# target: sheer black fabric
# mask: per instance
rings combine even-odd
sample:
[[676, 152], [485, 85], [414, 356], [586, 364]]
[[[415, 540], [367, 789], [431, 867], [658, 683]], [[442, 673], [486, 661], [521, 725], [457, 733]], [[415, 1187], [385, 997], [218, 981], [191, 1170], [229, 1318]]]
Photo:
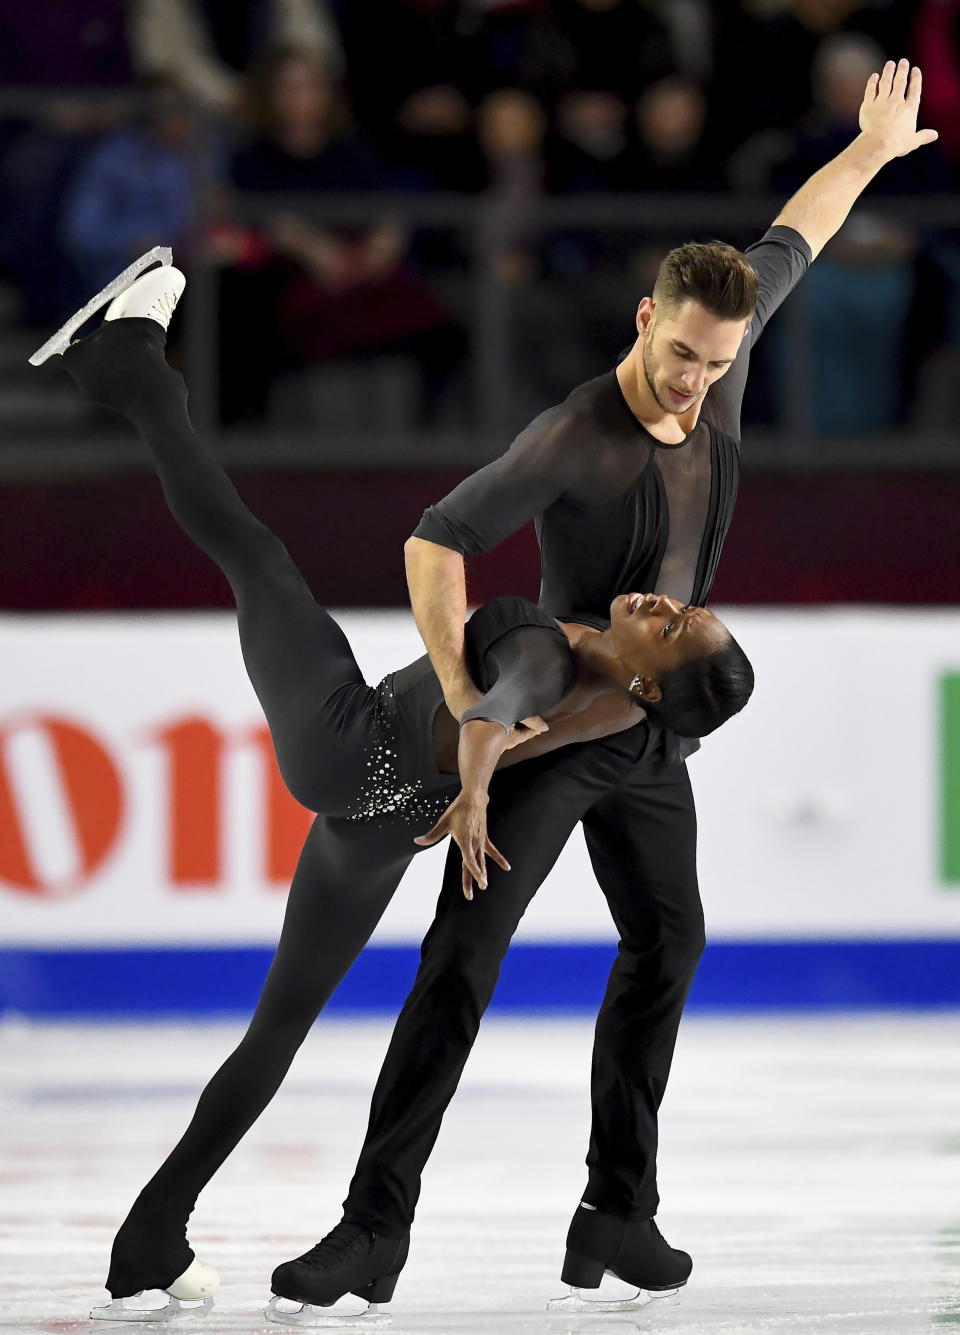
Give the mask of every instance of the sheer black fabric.
[[427, 510], [414, 535], [471, 556], [491, 549], [530, 520], [535, 519], [542, 557], [543, 575], [540, 601], [546, 612], [595, 623], [606, 618], [612, 597], [631, 590], [665, 592], [685, 602], [706, 602], [731, 516], [739, 475], [740, 411], [751, 351], [766, 322], [806, 271], [812, 255], [804, 239], [790, 228], [775, 227], [746, 252], [760, 278], [757, 310], [734, 365], [708, 390], [697, 425], [681, 446], [665, 446], [654, 440], [630, 412], [613, 371], [576, 388], [564, 402], [537, 417], [504, 455], [464, 481], [441, 502]]
[[485, 693], [484, 698], [463, 715], [462, 723], [472, 719], [495, 721], [508, 730], [522, 719], [547, 711], [559, 702], [573, 687], [576, 675], [568, 640], [555, 621], [525, 599], [512, 595], [494, 600], [478, 610], [467, 625], [466, 645], [472, 678]]

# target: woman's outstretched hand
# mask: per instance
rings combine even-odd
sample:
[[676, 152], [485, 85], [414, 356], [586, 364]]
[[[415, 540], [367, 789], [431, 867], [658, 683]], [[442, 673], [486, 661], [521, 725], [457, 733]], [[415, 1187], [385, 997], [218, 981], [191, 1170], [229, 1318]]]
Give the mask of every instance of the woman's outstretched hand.
[[504, 750], [510, 750], [549, 730], [548, 724], [539, 716], [531, 716], [515, 724], [509, 732]]
[[470, 797], [461, 792], [447, 808], [439, 820], [429, 832], [415, 838], [414, 842], [421, 847], [433, 846], [448, 835], [457, 843], [462, 855], [462, 885], [465, 898], [472, 901], [474, 882], [481, 890], [487, 887], [486, 857], [488, 856], [505, 871], [510, 871], [510, 865], [488, 837], [486, 817], [487, 799]]

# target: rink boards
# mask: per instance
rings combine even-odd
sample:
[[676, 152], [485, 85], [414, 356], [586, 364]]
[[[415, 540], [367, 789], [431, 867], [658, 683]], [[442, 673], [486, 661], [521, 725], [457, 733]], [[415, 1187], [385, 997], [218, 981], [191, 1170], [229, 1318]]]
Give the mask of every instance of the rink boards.
[[[286, 889], [309, 817], [291, 801], [279, 782], [259, 708], [243, 672], [232, 616], [0, 617], [0, 1008], [37, 1014], [172, 1013], [245, 1010], [256, 993], [280, 927]], [[713, 1008], [959, 1005], [960, 1001], [960, 614], [901, 610], [792, 612], [732, 609], [725, 617], [755, 663], [758, 685], [747, 711], [707, 742], [690, 763], [699, 809], [701, 882], [710, 940], [692, 1003]], [[498, 991], [499, 1006], [580, 1010], [596, 1005], [615, 944], [614, 932], [577, 833], [522, 923]], [[343, 1008], [395, 1009], [416, 967], [417, 946], [432, 916], [444, 853], [419, 855], [369, 947], [333, 1000]], [[341, 621], [371, 682], [422, 652], [412, 620], [400, 613], [345, 613]]]

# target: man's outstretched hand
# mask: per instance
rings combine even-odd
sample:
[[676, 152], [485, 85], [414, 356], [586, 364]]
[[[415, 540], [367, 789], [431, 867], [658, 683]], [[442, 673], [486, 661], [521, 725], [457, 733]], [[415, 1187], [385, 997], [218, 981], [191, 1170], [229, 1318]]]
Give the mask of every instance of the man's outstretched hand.
[[939, 136], [933, 129], [917, 130], [917, 124], [923, 75], [918, 67], [910, 67], [909, 61], [904, 59], [897, 62], [887, 61], [881, 73], [870, 76], [859, 114], [859, 123], [862, 133], [881, 146], [888, 159], [905, 156], [921, 146], [935, 142]]

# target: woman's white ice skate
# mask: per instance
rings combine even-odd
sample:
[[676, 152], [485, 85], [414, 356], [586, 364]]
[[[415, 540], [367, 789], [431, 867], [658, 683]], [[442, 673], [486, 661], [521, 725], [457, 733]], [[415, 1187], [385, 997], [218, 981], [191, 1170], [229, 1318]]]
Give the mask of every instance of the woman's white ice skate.
[[170, 248], [157, 246], [139, 257], [65, 322], [66, 323], [29, 358], [30, 365], [39, 366], [55, 355], [61, 355], [67, 348], [77, 330], [96, 313], [130, 288], [139, 277], [154, 266], [168, 267], [172, 265], [172, 252]]
[[[213, 1294], [219, 1286], [220, 1278], [217, 1270], [195, 1258], [185, 1272], [164, 1290], [143, 1291], [129, 1298], [114, 1299], [103, 1307], [92, 1309], [90, 1319], [120, 1322], [164, 1322], [183, 1317], [207, 1315], [213, 1306]], [[145, 1294], [150, 1292], [161, 1294], [167, 1302], [152, 1306], [145, 1305]]]

